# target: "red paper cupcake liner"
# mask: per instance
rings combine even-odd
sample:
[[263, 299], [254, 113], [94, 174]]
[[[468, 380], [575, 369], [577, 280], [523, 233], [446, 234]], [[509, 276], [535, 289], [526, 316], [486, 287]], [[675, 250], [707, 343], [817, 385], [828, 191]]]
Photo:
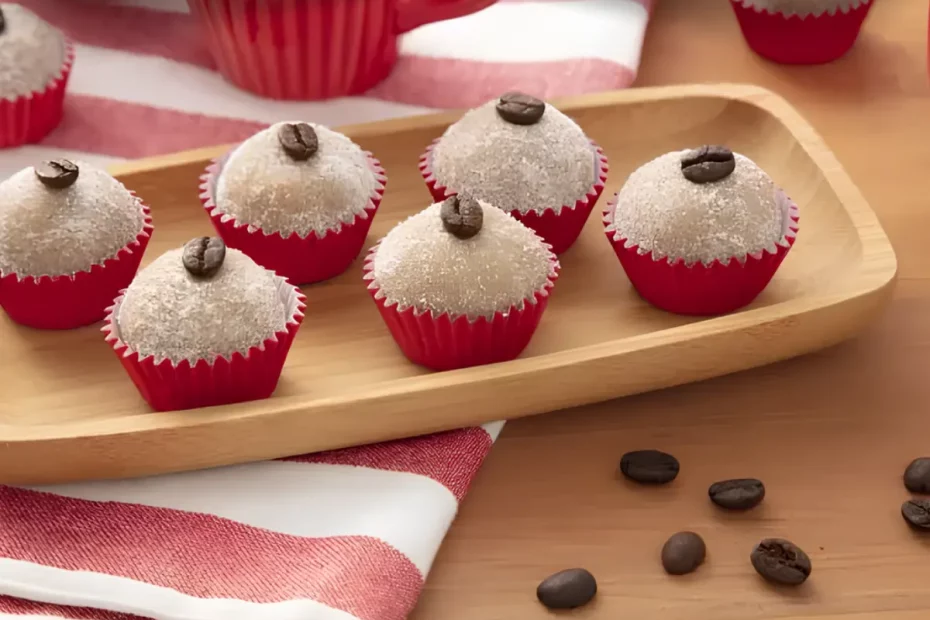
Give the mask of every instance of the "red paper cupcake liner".
[[141, 356], [120, 339], [118, 313], [125, 291], [120, 294], [108, 309], [105, 326], [101, 330], [143, 398], [155, 411], [171, 411], [227, 404], [269, 398], [275, 390], [291, 345], [303, 319], [306, 297], [295, 287], [279, 276], [278, 291], [291, 316], [284, 328], [260, 344], [243, 353], [235, 352], [229, 358], [218, 356], [211, 360], [202, 359], [193, 364], [186, 359], [176, 364], [167, 359], [156, 362], [154, 356]]
[[759, 55], [781, 64], [822, 64], [838, 59], [851, 49], [857, 38], [863, 22], [873, 4], [873, 0], [864, 0], [863, 4], [846, 12], [838, 9], [832, 14], [825, 12], [819, 15], [787, 15], [753, 7], [742, 0], [730, 0], [747, 44]]
[[[602, 149], [591, 140], [597, 163], [596, 182], [584, 197], [572, 205], [563, 205], [558, 212], [553, 208], [546, 208], [540, 212], [534, 211], [524, 214], [517, 210], [508, 211], [510, 215], [533, 230], [551, 246], [554, 253], [558, 255], [568, 250], [578, 238], [589, 216], [605, 187], [609, 169], [608, 160]], [[455, 188], [448, 188], [439, 184], [432, 169], [431, 153], [441, 138], [434, 141], [420, 157], [419, 168], [434, 201], [439, 202], [456, 193]]]
[[21, 278], [14, 274], [0, 274], [0, 305], [14, 322], [33, 328], [58, 330], [71, 329], [91, 324], [104, 318], [108, 308], [121, 290], [129, 285], [136, 273], [153, 231], [152, 220], [149, 207], [142, 202], [144, 216], [143, 227], [135, 239], [101, 264], [95, 264], [89, 269], [70, 276], [28, 276]]
[[384, 169], [378, 160], [366, 153], [373, 171], [380, 183], [364, 212], [357, 215], [351, 223], [342, 223], [339, 229], [325, 231], [321, 237], [313, 232], [303, 238], [295, 232], [283, 237], [281, 233], [266, 233], [217, 210], [214, 195], [217, 182], [228, 154], [212, 162], [200, 178], [200, 199], [216, 230], [227, 246], [238, 249], [249, 256], [258, 264], [277, 273], [297, 285], [311, 284], [329, 279], [346, 271], [361, 252], [373, 220], [383, 198], [387, 180]]
[[643, 299], [659, 308], [676, 314], [702, 316], [726, 314], [748, 305], [765, 289], [794, 243], [798, 232], [799, 211], [796, 205], [786, 197], [789, 222], [783, 240], [777, 244], [775, 253], [765, 250], [747, 256], [745, 262], [733, 259], [725, 263], [715, 261], [708, 265], [699, 262], [690, 266], [680, 259], [670, 262], [667, 257], [657, 258], [651, 252], [641, 253], [638, 246], [626, 247], [627, 238], [614, 239], [615, 231], [606, 230], [617, 203], [616, 194], [604, 211], [604, 223], [607, 236], [632, 285]]
[[0, 148], [8, 148], [39, 142], [60, 124], [63, 114], [63, 105], [68, 82], [75, 57], [74, 46], [70, 40], [66, 40], [65, 60], [57, 76], [48, 82], [44, 89], [17, 97], [0, 100]]
[[412, 307], [401, 310], [396, 302], [391, 303], [384, 296], [379, 296], [380, 288], [374, 280], [373, 263], [378, 245], [369, 251], [364, 263], [364, 280], [368, 282], [368, 290], [376, 304], [383, 319], [397, 344], [407, 358], [414, 363], [436, 371], [450, 370], [512, 360], [519, 356], [529, 343], [547, 306], [551, 291], [558, 277], [559, 267], [557, 261], [546, 284], [530, 298], [525, 299], [522, 308], [513, 306], [506, 312], [497, 312], [492, 319], [482, 317], [472, 320], [463, 315], [451, 316], [446, 313], [436, 316], [429, 312], [416, 312]]

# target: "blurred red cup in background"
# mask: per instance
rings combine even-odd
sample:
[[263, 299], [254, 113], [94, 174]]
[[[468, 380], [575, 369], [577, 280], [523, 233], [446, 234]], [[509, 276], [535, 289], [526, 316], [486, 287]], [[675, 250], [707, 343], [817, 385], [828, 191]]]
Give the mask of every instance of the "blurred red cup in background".
[[387, 77], [396, 61], [398, 36], [419, 26], [476, 12], [493, 4], [496, 0], [188, 0], [191, 10], [199, 19], [208, 45], [220, 71], [226, 79], [243, 89], [268, 98], [291, 100], [316, 100], [358, 94], [366, 91]]

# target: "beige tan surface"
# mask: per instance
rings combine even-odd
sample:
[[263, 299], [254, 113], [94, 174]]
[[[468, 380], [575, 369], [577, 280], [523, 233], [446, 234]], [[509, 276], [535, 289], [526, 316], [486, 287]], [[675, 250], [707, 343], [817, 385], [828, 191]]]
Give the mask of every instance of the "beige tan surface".
[[[592, 216], [578, 245], [563, 257], [563, 269], [552, 300], [531, 345], [519, 360], [495, 366], [431, 374], [406, 361], [390, 337], [361, 281], [361, 258], [347, 273], [323, 285], [306, 287], [308, 313], [291, 351], [274, 398], [231, 407], [152, 415], [95, 326], [65, 333], [38, 332], [0, 321], [0, 338], [8, 353], [0, 362], [5, 386], [0, 408], [0, 481], [34, 483], [94, 477], [132, 476], [292, 455], [549, 411], [725, 374], [821, 348], [854, 334], [872, 318], [887, 298], [896, 266], [893, 253], [869, 206], [816, 134], [784, 101], [764, 90], [743, 86], [649, 88], [581, 98], [564, 106], [611, 158], [611, 192], [638, 165], [661, 153], [707, 142], [724, 142], [756, 160], [802, 207], [800, 238], [771, 285], [750, 308], [732, 315], [705, 320], [678, 317], [649, 307], [632, 291], [608, 243], [599, 216]], [[144, 263], [210, 229], [208, 219], [196, 199], [197, 176], [207, 164], [203, 151], [123, 167], [119, 177], [151, 205], [156, 230]], [[370, 246], [399, 220], [426, 207], [428, 196], [415, 165], [420, 152], [454, 117], [411, 119], [353, 128], [348, 132], [381, 158], [391, 180], [368, 241]]]
[[[930, 172], [930, 100], [927, 83], [927, 0], [878, 0], [856, 49], [846, 58], [825, 67], [780, 67], [757, 58], [746, 48], [725, 0], [659, 0], [646, 46], [640, 85], [726, 80], [749, 81], [779, 91], [814, 124], [877, 212], [898, 253], [899, 277], [893, 304], [880, 321], [858, 339], [824, 352], [731, 377], [510, 423], [477, 479], [439, 555], [415, 620], [529, 620], [556, 616], [583, 619], [742, 620], [785, 618], [796, 620], [915, 620], [930, 617], [930, 538], [912, 535], [899, 516], [899, 505], [907, 496], [900, 477], [910, 457], [930, 453]], [[759, 582], [747, 559], [753, 543], [767, 535], [786, 536], [805, 548], [813, 559], [813, 574], [805, 588], [780, 592]], [[574, 614], [549, 616], [534, 600], [535, 584], [550, 571], [576, 565], [588, 566], [601, 580], [597, 604]], [[655, 446], [675, 453], [682, 460], [682, 476], [669, 488], [640, 490], [612, 479], [622, 451]], [[719, 513], [706, 499], [706, 487], [717, 478], [757, 475], [766, 482], [769, 494], [759, 511], [739, 517]], [[667, 535], [688, 527], [706, 536], [708, 563], [693, 576], [673, 580], [660, 572], [659, 551]]]

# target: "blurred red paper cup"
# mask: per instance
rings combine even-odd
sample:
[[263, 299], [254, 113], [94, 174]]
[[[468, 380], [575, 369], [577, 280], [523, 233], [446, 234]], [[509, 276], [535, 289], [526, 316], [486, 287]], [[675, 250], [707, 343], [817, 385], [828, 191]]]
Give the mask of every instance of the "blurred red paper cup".
[[211, 52], [225, 78], [242, 89], [273, 99], [298, 100], [324, 99], [363, 93], [387, 77], [397, 59], [397, 39], [399, 35], [422, 25], [473, 13], [493, 4], [496, 0], [264, 0], [260, 2], [244, 2], [240, 0], [187, 0], [192, 12], [198, 16]]

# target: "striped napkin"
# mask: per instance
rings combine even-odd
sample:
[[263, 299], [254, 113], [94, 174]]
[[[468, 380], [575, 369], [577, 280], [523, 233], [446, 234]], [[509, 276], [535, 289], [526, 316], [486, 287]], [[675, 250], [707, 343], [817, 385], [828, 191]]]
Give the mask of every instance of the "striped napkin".
[[[36, 488], [0, 487], [0, 618], [126, 620], [403, 620], [412, 611], [436, 553], [463, 497], [504, 423], [382, 444], [226, 468], [125, 481], [104, 481]], [[233, 88], [218, 76], [182, 0], [20, 0], [78, 41], [64, 124], [41, 144], [0, 153], [0, 178], [42, 159], [65, 156], [104, 165], [128, 159], [241, 140], [273, 121], [297, 117], [333, 126], [421, 113], [440, 108], [473, 106], [513, 87], [549, 97], [627, 87], [634, 79], [648, 17], [649, 0], [505, 0], [481, 13], [413, 31], [402, 42], [401, 60], [390, 78], [363, 97], [311, 103], [265, 101]]]

